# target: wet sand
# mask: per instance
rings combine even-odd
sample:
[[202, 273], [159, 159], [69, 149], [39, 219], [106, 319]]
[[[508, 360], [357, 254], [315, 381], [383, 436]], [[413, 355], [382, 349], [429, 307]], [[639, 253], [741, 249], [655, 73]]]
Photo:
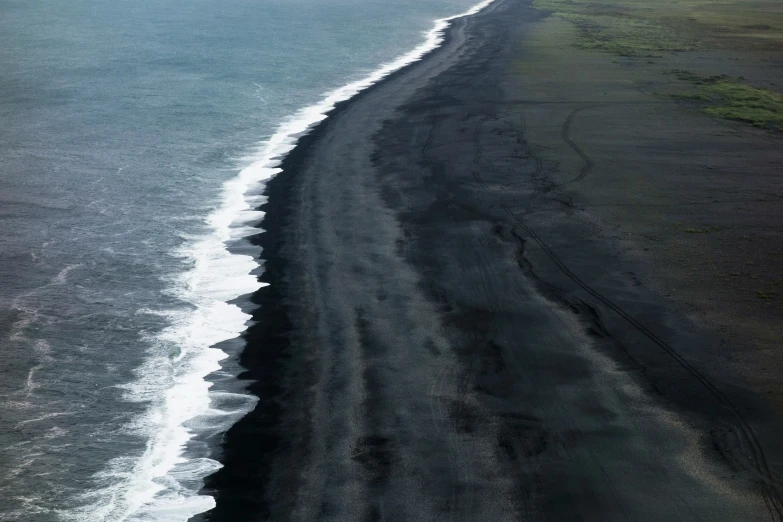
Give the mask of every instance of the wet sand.
[[[261, 399], [256, 409], [228, 432], [220, 459], [226, 466], [209, 479], [205, 488], [216, 496], [217, 507], [200, 518], [213, 521], [258, 520], [783, 520], [778, 484], [783, 468], [780, 418], [739, 371], [715, 361], [716, 332], [689, 319], [654, 286], [655, 274], [611, 232], [611, 216], [592, 213], [585, 202], [599, 191], [579, 188], [602, 164], [577, 139], [576, 115], [598, 103], [593, 99], [550, 99], [560, 83], [533, 72], [559, 66], [534, 37], [550, 21], [523, 1], [499, 0], [480, 14], [454, 22], [441, 49], [340, 106], [285, 159], [282, 172], [268, 184], [264, 231], [255, 239], [263, 248], [266, 287], [253, 296], [258, 307], [242, 359], [251, 390]], [[570, 147], [573, 159], [545, 140], [558, 118], [549, 111], [565, 111], [559, 147]], [[634, 108], [656, 103], [637, 91], [639, 98], [619, 100]], [[616, 125], [611, 119], [593, 124], [596, 135]]]

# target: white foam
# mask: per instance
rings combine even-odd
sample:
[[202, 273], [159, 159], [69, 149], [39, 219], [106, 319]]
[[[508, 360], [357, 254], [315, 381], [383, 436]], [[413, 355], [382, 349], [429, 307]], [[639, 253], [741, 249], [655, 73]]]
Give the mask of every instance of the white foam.
[[261, 144], [249, 164], [223, 186], [220, 205], [207, 217], [209, 233], [201, 237], [190, 238], [186, 247], [175, 253], [188, 261], [192, 267], [172, 283], [170, 291], [193, 306], [193, 310], [176, 312], [138, 311], [168, 317], [171, 326], [151, 341], [153, 346], [149, 359], [137, 372], [138, 380], [124, 387], [128, 401], [150, 402], [146, 414], [124, 429], [145, 436], [148, 442], [141, 458], [122, 457], [114, 460], [97, 478], [106, 486], [85, 495], [83, 507], [61, 514], [64, 519], [84, 521], [183, 521], [214, 506], [214, 498], [197, 492], [203, 478], [220, 467], [219, 462], [206, 458], [188, 459], [182, 456], [186, 446], [196, 433], [222, 432], [253, 407], [255, 399], [249, 396], [210, 392], [206, 376], [221, 369], [220, 361], [228, 356], [214, 344], [237, 337], [246, 329], [250, 316], [228, 301], [255, 291], [262, 286], [254, 275], [259, 266], [251, 256], [228, 253], [227, 243], [260, 232], [256, 226], [264, 215], [254, 209], [266, 199], [261, 194], [265, 182], [280, 172], [280, 162], [294, 147], [298, 139], [319, 122], [340, 102], [344, 101], [403, 67], [419, 60], [442, 43], [444, 31], [451, 20], [476, 13], [491, 4], [494, 0], [485, 0], [464, 13], [435, 21], [433, 28], [425, 33], [424, 42], [413, 50], [382, 66], [366, 77], [327, 93], [321, 101], [301, 110], [281, 124], [274, 135]]

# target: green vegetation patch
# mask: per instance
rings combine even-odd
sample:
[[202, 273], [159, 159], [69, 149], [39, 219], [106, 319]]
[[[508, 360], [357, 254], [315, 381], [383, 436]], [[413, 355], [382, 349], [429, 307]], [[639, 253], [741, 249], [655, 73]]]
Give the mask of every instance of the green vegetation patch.
[[583, 48], [603, 50], [623, 56], [652, 56], [658, 53], [667, 52], [687, 51], [694, 48], [694, 44], [684, 39], [676, 32], [662, 25], [653, 22], [625, 17], [592, 16], [588, 17], [570, 16], [582, 30], [581, 36], [577, 45]]
[[564, 0], [534, 0], [533, 4], [535, 8], [550, 11], [555, 15], [573, 22], [580, 30], [580, 35], [576, 45], [581, 48], [602, 50], [624, 56], [650, 56], [663, 52], [684, 51], [694, 49], [694, 43], [682, 33], [656, 20], [643, 19], [633, 15], [631, 11], [624, 9], [622, 4], [609, 4]]
[[686, 51], [701, 48], [721, 48], [777, 51], [783, 43], [783, 4], [778, 0], [656, 0], [652, 2], [641, 0], [533, 0], [533, 7], [574, 22], [581, 29], [577, 47], [602, 50], [625, 56], [649, 56], [658, 53]]
[[767, 89], [754, 87], [746, 84], [740, 79], [734, 79], [724, 75], [719, 76], [703, 77], [687, 71], [673, 71], [679, 79], [691, 83], [697, 87], [696, 93], [678, 94], [672, 96], [677, 98], [701, 101], [709, 104], [702, 109], [706, 114], [720, 118], [745, 122], [757, 127], [773, 129], [783, 131], [783, 94]]

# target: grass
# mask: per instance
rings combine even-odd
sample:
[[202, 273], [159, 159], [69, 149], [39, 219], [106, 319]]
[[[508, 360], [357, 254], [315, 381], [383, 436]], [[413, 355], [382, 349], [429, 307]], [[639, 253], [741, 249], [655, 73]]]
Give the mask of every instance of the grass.
[[[670, 96], [676, 99], [696, 101], [709, 102], [713, 100], [707, 95], [703, 93], [689, 93], [687, 94], [673, 94]], [[713, 167], [706, 167], [709, 169], [713, 169]]]
[[574, 23], [580, 30], [580, 37], [576, 45], [581, 48], [602, 50], [623, 56], [654, 56], [663, 52], [671, 52], [691, 50], [694, 46], [691, 40], [673, 28], [656, 20], [634, 16], [621, 7], [621, 2], [584, 2], [569, 0], [534, 0], [533, 4], [536, 8], [549, 11]]
[[638, 0], [533, 0], [533, 6], [574, 22], [581, 29], [578, 47], [605, 51], [624, 56], [654, 56], [661, 53], [687, 51], [700, 48], [719, 48], [769, 50], [779, 50], [783, 42], [783, 4], [776, 0], [657, 0], [653, 2]]
[[740, 79], [730, 78], [724, 75], [707, 77], [700, 76], [687, 71], [672, 71], [679, 79], [690, 83], [697, 88], [697, 92], [672, 95], [676, 98], [700, 101], [710, 104], [702, 109], [708, 115], [720, 118], [745, 122], [757, 127], [772, 129], [783, 131], [783, 94], [767, 89], [759, 88], [746, 84]]
[[757, 88], [739, 83], [722, 82], [713, 86], [709, 89], [712, 94], [719, 97], [722, 101], [722, 106], [703, 109], [707, 114], [721, 118], [742, 121], [758, 127], [773, 128], [783, 131], [783, 95], [770, 90]]

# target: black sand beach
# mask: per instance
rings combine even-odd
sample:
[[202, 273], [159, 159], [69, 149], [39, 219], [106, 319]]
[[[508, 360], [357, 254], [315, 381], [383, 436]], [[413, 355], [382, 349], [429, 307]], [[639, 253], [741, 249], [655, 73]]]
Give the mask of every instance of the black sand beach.
[[[666, 256], [631, 242], [623, 227], [646, 224], [651, 235], [672, 225], [643, 220], [649, 201], [623, 184], [643, 177], [643, 169], [621, 180], [611, 177], [631, 149], [647, 165], [665, 150], [671, 159], [667, 175], [692, 168], [694, 144], [702, 143], [700, 154], [718, 158], [726, 143], [701, 141], [702, 131], [728, 125], [702, 116], [683, 115], [674, 101], [654, 96], [620, 74], [624, 66], [592, 53], [553, 52], [572, 38], [571, 29], [521, 0], [498, 0], [480, 14], [453, 22], [442, 48], [340, 106], [284, 160], [283, 172], [268, 183], [263, 232], [255, 239], [263, 248], [265, 287], [253, 297], [257, 307], [242, 360], [252, 392], [261, 398], [255, 410], [228, 431], [220, 460], [226, 465], [205, 484], [218, 506], [200, 518], [213, 521], [262, 520], [711, 520], [730, 521], [783, 520], [781, 420], [763, 392], [735, 366], [724, 364], [715, 351], [731, 342], [708, 321], [697, 323], [664, 290]], [[761, 135], [731, 134], [733, 150], [764, 157], [754, 168], [780, 158], [779, 143]], [[618, 218], [619, 204], [638, 205], [640, 217]], [[594, 118], [581, 119], [596, 107], [611, 107]], [[648, 122], [671, 125], [655, 134]], [[681, 198], [698, 190], [682, 183]]]

